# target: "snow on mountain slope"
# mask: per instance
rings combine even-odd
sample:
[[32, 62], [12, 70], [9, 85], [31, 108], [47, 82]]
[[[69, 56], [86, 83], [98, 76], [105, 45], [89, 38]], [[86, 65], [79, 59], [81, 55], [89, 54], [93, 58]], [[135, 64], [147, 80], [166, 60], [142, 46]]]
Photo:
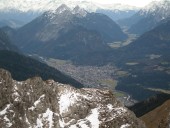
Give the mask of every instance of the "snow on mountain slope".
[[92, 11], [96, 11], [98, 9], [116, 10], [134, 10], [139, 9], [136, 7], [127, 5], [117, 4], [113, 4], [105, 5], [93, 2], [84, 1], [80, 0], [72, 1], [68, 0], [62, 1], [64, 0], [8, 0], [6, 1], [0, 1], [0, 10], [4, 10], [9, 11], [10, 9], [19, 10], [23, 12], [32, 11], [36, 11], [43, 12], [49, 10], [54, 10], [62, 4], [65, 4], [71, 8], [73, 8], [77, 6], [77, 5], [86, 10], [91, 12]]
[[156, 17], [156, 16], [160, 18], [159, 20], [165, 19], [166, 18], [170, 16], [170, 1], [168, 0], [164, 0], [162, 1], [156, 1], [151, 3], [140, 11], [139, 14], [145, 17], [152, 15], [152, 16]]
[[0, 15], [1, 19], [6, 20], [12, 20], [10, 19], [20, 20], [24, 22], [24, 24], [26, 24], [31, 21], [36, 17], [37, 17], [43, 13], [43, 12], [50, 11], [54, 11], [60, 6], [63, 4], [67, 5], [72, 11], [76, 6], [77, 6], [89, 12], [99, 12], [99, 11], [97, 10], [102, 10], [100, 13], [106, 14], [107, 15], [113, 19], [114, 21], [118, 19], [128, 17], [130, 16], [139, 10], [139, 8], [133, 6], [118, 4], [111, 4], [107, 5], [101, 4], [94, 2], [79, 0], [64, 0], [66, 1], [60, 0], [7, 0], [5, 1], [1, 0], [0, 3]]
[[53, 80], [44, 81], [40, 78], [32, 78], [25, 81], [19, 82], [12, 79], [10, 74], [6, 71], [1, 69], [0, 72], [0, 87], [1, 85], [0, 96], [0, 127], [11, 128], [17, 127], [22, 128], [85, 128], [110, 128], [114, 126], [114, 128], [136, 127], [137, 128], [145, 128], [144, 124], [140, 120], [136, 118], [134, 114], [120, 104], [115, 98], [111, 92], [106, 90], [92, 89], [76, 89], [68, 85], [64, 85], [53, 81]]
[[129, 32], [141, 35], [142, 34], [154, 28], [160, 24], [164, 22], [170, 18], [170, 1], [168, 0], [161, 0], [163, 1], [159, 1], [153, 2], [149, 5], [145, 7], [145, 8], [141, 10], [136, 14], [132, 16], [132, 17], [125, 21], [126, 23], [129, 19], [128, 25], [129, 24], [128, 26], [130, 26]]

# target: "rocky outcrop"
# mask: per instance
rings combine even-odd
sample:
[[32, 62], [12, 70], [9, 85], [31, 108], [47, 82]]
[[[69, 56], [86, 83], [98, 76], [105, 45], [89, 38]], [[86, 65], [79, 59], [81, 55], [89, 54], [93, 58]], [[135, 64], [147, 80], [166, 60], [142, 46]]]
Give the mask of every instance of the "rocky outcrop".
[[143, 122], [136, 118], [134, 114], [124, 107], [116, 100], [114, 96], [111, 92], [107, 90], [91, 89], [89, 88], [77, 89], [68, 85], [65, 85], [55, 82], [52, 80], [43, 81], [41, 78], [37, 77], [29, 79], [25, 81], [19, 82], [12, 79], [10, 73], [2, 69], [0, 71], [0, 127], [5, 128], [9, 127], [12, 128], [145, 128]]

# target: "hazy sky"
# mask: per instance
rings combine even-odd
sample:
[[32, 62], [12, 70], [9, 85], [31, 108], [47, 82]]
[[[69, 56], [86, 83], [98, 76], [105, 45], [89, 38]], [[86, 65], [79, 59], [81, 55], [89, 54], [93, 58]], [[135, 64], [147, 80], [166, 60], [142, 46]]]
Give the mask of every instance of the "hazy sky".
[[88, 0], [86, 1], [90, 1], [94, 2], [92, 1], [102, 4], [106, 4], [119, 3], [131, 5], [139, 7], [142, 7], [148, 4], [153, 1], [161, 1], [159, 0]]
[[153, 1], [163, 1], [161, 0], [0, 0], [0, 2], [12, 1], [16, 1], [15, 4], [19, 3], [17, 4], [19, 4], [25, 1], [30, 2], [39, 2], [37, 3], [41, 2], [56, 1], [86, 1], [98, 3], [103, 4], [107, 4], [120, 3], [124, 4], [129, 5], [140, 7], [143, 7]]

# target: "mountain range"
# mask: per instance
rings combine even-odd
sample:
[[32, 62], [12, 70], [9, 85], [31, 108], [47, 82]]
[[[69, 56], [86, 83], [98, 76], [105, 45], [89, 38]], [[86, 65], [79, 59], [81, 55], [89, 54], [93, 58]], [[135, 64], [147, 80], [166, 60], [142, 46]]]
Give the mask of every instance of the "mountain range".
[[[74, 1], [66, 0], [65, 1], [61, 0], [50, 0], [42, 1], [44, 0], [39, 1], [31, 0], [21, 0], [23, 1], [15, 0], [11, 0], [7, 1], [0, 1], [0, 14], [1, 20], [7, 20], [8, 22], [12, 20], [16, 20], [21, 22], [25, 24], [28, 23], [34, 19], [39, 16], [43, 13], [47, 11], [53, 11], [63, 4], [67, 5], [69, 8], [73, 9], [77, 6], [84, 9], [89, 12], [101, 12], [109, 16], [113, 19], [115, 20], [127, 17], [127, 16], [131, 16], [131, 15], [139, 10], [137, 7], [129, 6], [130, 5], [114, 4], [109, 5], [111, 4], [106, 5], [100, 4], [96, 2], [85, 1], [79, 0]], [[24, 24], [20, 24], [20, 26], [22, 25]]]
[[129, 32], [141, 35], [142, 34], [152, 29], [160, 24], [165, 21], [165, 20], [170, 18], [170, 1], [168, 0], [163, 0], [161, 1], [157, 1], [153, 2], [129, 18], [122, 20], [121, 20], [118, 22], [122, 25], [128, 26], [129, 28]]
[[23, 52], [28, 53], [38, 54], [43, 56], [63, 59], [67, 58], [68, 59], [89, 53], [106, 51], [110, 49], [107, 43], [117, 41], [123, 40], [127, 38], [127, 36], [121, 29], [118, 25], [107, 16], [102, 14], [94, 13], [89, 13], [83, 9], [77, 6], [72, 10], [65, 5], [61, 5], [58, 9], [54, 11], [50, 11], [46, 12], [28, 24], [16, 30], [11, 37], [16, 46], [18, 46]]
[[8, 26], [9, 26], [16, 29], [17, 28], [18, 28], [26, 24], [32, 20], [34, 19], [42, 13], [30, 11], [26, 12], [21, 12], [23, 11], [10, 9], [6, 11], [2, 10], [0, 10], [0, 14], [1, 18], [0, 21], [0, 25], [1, 27]]
[[[128, 127], [145, 128], [144, 122], [136, 118], [136, 116], [143, 120], [149, 128], [161, 127], [159, 128], [169, 127], [170, 123], [169, 111], [170, 69], [170, 1], [165, 0], [154, 2], [142, 9], [136, 13], [137, 9], [119, 5], [101, 5], [93, 2], [81, 1], [73, 1], [72, 3], [68, 0], [64, 1], [40, 1], [24, 0], [20, 2], [19, 0], [12, 0], [8, 1], [0, 1], [0, 14], [4, 19], [0, 19], [0, 26], [4, 26], [0, 30], [0, 69], [0, 84], [2, 88], [0, 94], [0, 127], [59, 127], [63, 128], [67, 127], [71, 128], [86, 127], [90, 128], [107, 127], [124, 128]], [[97, 88], [112, 88], [114, 92], [102, 89], [82, 88], [85, 86], [73, 79], [81, 80], [89, 77], [99, 77], [99, 84], [96, 85]], [[129, 107], [130, 111], [119, 102], [137, 103]], [[55, 67], [59, 63], [59, 68], [55, 69], [45, 64], [45, 62]], [[63, 73], [58, 70], [63, 64], [65, 69], [60, 71], [67, 71]], [[82, 73], [78, 74], [76, 71], [79, 67]], [[103, 75], [100, 76], [100, 71], [104, 67]], [[117, 101], [115, 96], [119, 97], [121, 101]], [[73, 78], [64, 73], [72, 74]], [[36, 56], [41, 59], [35, 60]], [[52, 64], [48, 63], [52, 59]], [[62, 63], [67, 63], [66, 66]], [[121, 18], [127, 18], [122, 20]], [[84, 71], [89, 73], [83, 73]]]
[[0, 27], [3, 27], [8, 26], [15, 29], [20, 27], [24, 25], [24, 23], [23, 22], [11, 19], [12, 20], [8, 19], [10, 20], [1, 20], [0, 23]]
[[101, 13], [106, 15], [110, 17], [112, 20], [117, 22], [118, 24], [120, 20], [123, 20], [132, 16], [138, 12], [138, 10], [126, 10], [128, 11], [116, 9], [115, 10], [103, 9], [97, 9], [96, 11], [97, 13]]
[[[116, 31], [120, 37], [120, 33], [123, 33], [121, 29], [118, 25], [105, 15], [97, 13], [89, 13], [83, 9], [78, 6], [72, 10], [65, 5], [61, 5], [57, 10], [45, 12], [45, 13], [28, 24], [17, 30], [13, 32], [15, 33], [11, 37], [15, 43], [23, 52], [31, 54], [36, 54], [47, 57], [67, 60], [71, 60], [73, 64], [82, 65], [103, 65], [110, 64], [115, 65], [119, 68], [127, 72], [129, 76], [119, 78], [118, 84], [115, 89], [120, 90], [132, 95], [132, 97], [140, 101], [145, 99], [157, 93], [156, 89], [162, 89], [166, 90], [169, 89], [169, 67], [169, 33], [170, 33], [168, 20], [163, 21], [154, 29], [142, 35], [130, 44], [126, 46], [117, 49], [113, 49], [106, 44], [113, 41], [118, 41], [118, 39], [113, 39]], [[126, 35], [124, 33], [119, 39], [126, 39]]]
[[98, 2], [90, 1], [86, 1], [78, 0], [74, 1], [66, 0], [65, 1], [61, 0], [49, 0], [43, 1], [25, 0], [20, 1], [18, 0], [11, 0], [9, 1], [0, 1], [1, 6], [0, 9], [1, 10], [5, 11], [9, 11], [9, 9], [19, 10], [23, 12], [33, 11], [42, 12], [50, 10], [54, 10], [63, 4], [67, 5], [68, 6], [73, 9], [74, 8], [78, 5], [79, 6], [90, 12], [95, 11], [98, 9], [113, 10], [137, 10], [138, 8], [134, 6], [119, 4], [120, 3], [110, 4], [99, 4]]

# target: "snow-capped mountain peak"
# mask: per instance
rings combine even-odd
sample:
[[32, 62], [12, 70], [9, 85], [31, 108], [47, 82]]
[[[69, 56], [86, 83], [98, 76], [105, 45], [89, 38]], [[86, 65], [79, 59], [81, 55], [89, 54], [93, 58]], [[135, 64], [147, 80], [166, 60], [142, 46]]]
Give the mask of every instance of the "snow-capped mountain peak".
[[[66, 23], [66, 19], [69, 20], [69, 18], [73, 17], [71, 16], [81, 17], [85, 17], [88, 12], [84, 9], [79, 7], [80, 6], [76, 6], [76, 7], [72, 9], [67, 6], [68, 5], [63, 4], [60, 6], [55, 10], [50, 10], [44, 13], [44, 14], [43, 16], [47, 19], [45, 20], [50, 20], [51, 22], [55, 24], [57, 20], [58, 21], [61, 19], [58, 19], [59, 14], [62, 18], [66, 18], [65, 21]], [[61, 22], [63, 22], [62, 20]]]
[[[62, 5], [66, 5], [68, 8], [64, 7], [60, 8], [61, 9], [57, 11], [60, 13], [62, 13], [69, 8], [71, 9], [73, 13], [82, 17], [86, 16], [87, 12], [98, 12], [102, 10], [103, 13], [103, 10], [112, 12], [113, 14], [113, 16], [110, 16], [109, 13], [105, 14], [116, 20], [115, 19], [114, 17], [118, 17], [116, 19], [122, 18], [121, 17], [114, 16], [116, 14], [120, 15], [119, 12], [121, 12], [122, 16], [126, 15], [131, 15], [131, 12], [135, 12], [140, 9], [137, 8], [132, 6], [119, 4], [109, 4], [111, 5], [104, 4], [100, 4], [96, 2], [79, 0], [35, 0], [4, 0], [6, 1], [0, 0], [0, 14], [2, 14], [3, 15], [2, 19], [10, 19], [12, 16], [12, 19], [19, 19], [24, 20], [25, 24], [32, 20], [36, 17], [47, 11], [53, 11], [51, 12], [55, 13], [56, 9]], [[79, 5], [78, 13], [74, 11], [77, 5], [78, 7]], [[4, 16], [4, 14], [4, 13], [9, 14]], [[22, 17], [22, 18], [19, 17], [23, 16]]]
[[72, 11], [73, 14], [77, 14], [81, 16], [86, 16], [87, 12], [85, 9], [81, 8], [77, 5]]
[[62, 5], [58, 7], [55, 11], [55, 13], [61, 14], [62, 13], [65, 11], [71, 11], [71, 10], [67, 5], [63, 4]]
[[123, 10], [134, 10], [138, 8], [136, 7], [135, 7], [127, 5], [117, 4], [105, 5], [94, 2], [85, 1], [79, 0], [74, 1], [66, 0], [65, 1], [61, 0], [21, 0], [7, 0], [5, 1], [0, 1], [0, 10], [8, 11], [10, 9], [19, 10], [23, 12], [31, 11], [35, 11], [42, 12], [49, 10], [56, 10], [60, 5], [64, 4], [68, 6], [68, 7], [72, 9], [76, 7], [77, 5], [81, 8], [83, 8], [88, 11], [93, 12], [91, 11], [96, 11], [97, 9], [101, 9], [116, 10], [114, 9]]
[[156, 15], [160, 15], [165, 16], [165, 17], [170, 15], [170, 1], [168, 0], [164, 0], [162, 1], [154, 1], [152, 2], [144, 8], [142, 9], [141, 14], [142, 15], [151, 14]]

